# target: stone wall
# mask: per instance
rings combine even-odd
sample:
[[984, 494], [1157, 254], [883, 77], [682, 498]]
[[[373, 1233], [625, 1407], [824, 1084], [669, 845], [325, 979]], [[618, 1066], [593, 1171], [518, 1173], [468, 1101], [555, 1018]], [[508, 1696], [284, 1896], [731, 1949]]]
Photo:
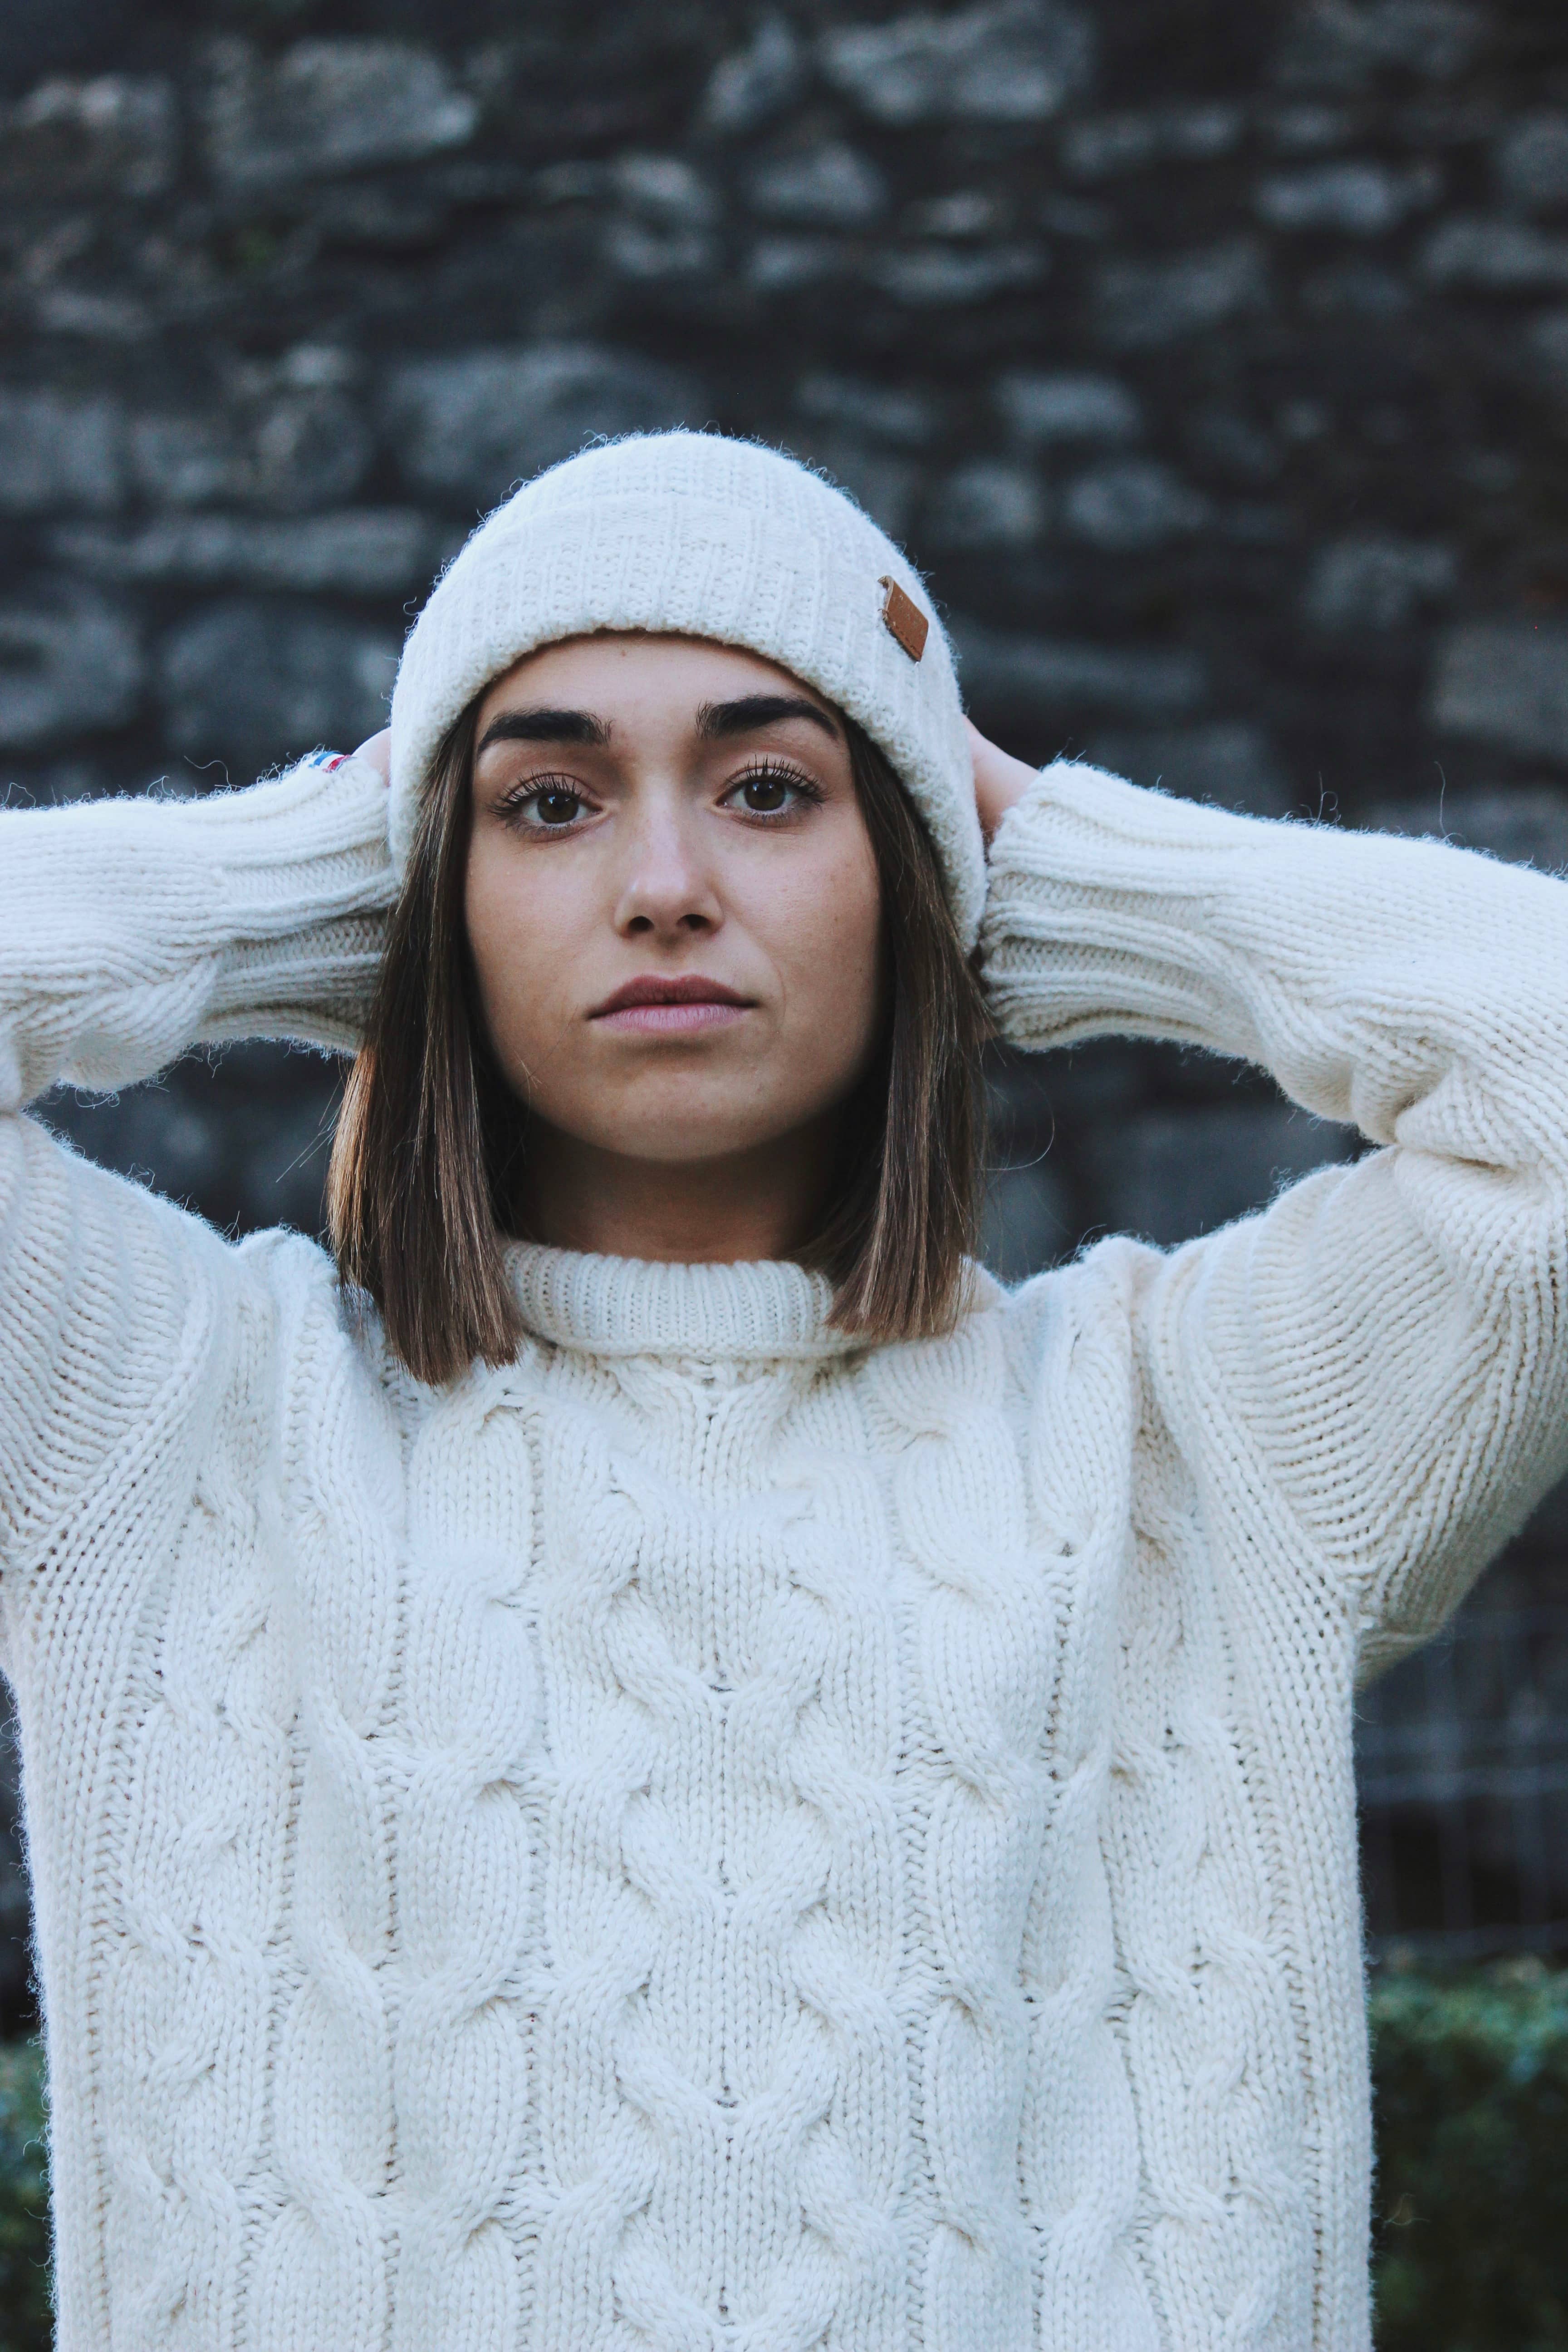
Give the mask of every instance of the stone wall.
[[[405, 618], [444, 555], [510, 483], [598, 433], [686, 419], [777, 439], [827, 467], [912, 547], [952, 622], [976, 717], [1025, 755], [1082, 748], [1139, 779], [1241, 807], [1447, 833], [1510, 856], [1568, 862], [1568, 32], [1560, 0], [1003, 0], [931, 16], [847, 5], [745, 10], [706, 0], [449, 1], [349, 0], [10, 0], [0, 142], [0, 761], [16, 796], [46, 801], [129, 788], [196, 793], [322, 740], [348, 745], [378, 724]], [[1106, 1046], [1043, 1070], [1000, 1060], [989, 1253], [1018, 1274], [1109, 1223], [1171, 1242], [1237, 1212], [1349, 1141], [1289, 1112], [1263, 1080], [1169, 1052]], [[236, 1225], [316, 1220], [332, 1075], [323, 1064], [251, 1048], [105, 1106], [50, 1107], [86, 1147]]]

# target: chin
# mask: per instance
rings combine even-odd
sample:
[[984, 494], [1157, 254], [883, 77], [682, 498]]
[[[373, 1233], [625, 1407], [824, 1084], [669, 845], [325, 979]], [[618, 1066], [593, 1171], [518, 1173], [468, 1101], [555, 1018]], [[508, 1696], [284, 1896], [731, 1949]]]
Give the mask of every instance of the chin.
[[779, 1139], [779, 1131], [771, 1127], [761, 1132], [724, 1126], [709, 1129], [693, 1123], [669, 1122], [644, 1130], [623, 1131], [601, 1138], [603, 1147], [625, 1158], [653, 1165], [697, 1167], [762, 1150]]
[[763, 1150], [807, 1121], [813, 1113], [770, 1116], [759, 1120], [754, 1101], [741, 1108], [661, 1091], [656, 1103], [644, 1101], [607, 1116], [602, 1101], [594, 1106], [591, 1117], [579, 1121], [569, 1118], [556, 1122], [569, 1134], [599, 1150], [629, 1159], [664, 1166], [698, 1165]]

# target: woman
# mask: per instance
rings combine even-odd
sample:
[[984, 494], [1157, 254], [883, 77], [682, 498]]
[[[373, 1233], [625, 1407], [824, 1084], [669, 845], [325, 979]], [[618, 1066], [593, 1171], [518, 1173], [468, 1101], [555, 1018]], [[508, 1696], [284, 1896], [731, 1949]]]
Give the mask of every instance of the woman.
[[[0, 1606], [20, 1716], [51, 2075], [62, 2344], [351, 2352], [373, 2346], [1105, 2352], [1365, 2346], [1369, 2147], [1350, 1728], [1353, 1679], [1430, 1634], [1564, 1461], [1568, 892], [1447, 847], [1238, 819], [1060, 762], [1037, 775], [965, 733], [948, 652], [917, 574], [839, 493], [772, 452], [686, 434], [601, 446], [529, 485], [469, 541], [413, 630], [394, 700], [388, 801], [378, 746], [196, 804], [117, 803], [5, 817], [0, 933]], [[1107, 1032], [1178, 1038], [1264, 1064], [1310, 1112], [1357, 1122], [1377, 1150], [1173, 1256], [1118, 1240], [1008, 1295], [962, 1258], [976, 1182], [976, 941], [986, 1018], [1037, 1048]], [[137, 1080], [196, 1041], [258, 1034], [359, 1044], [331, 1171], [336, 1258], [280, 1233], [241, 1244], [70, 1156], [21, 1112], [49, 1084]]]

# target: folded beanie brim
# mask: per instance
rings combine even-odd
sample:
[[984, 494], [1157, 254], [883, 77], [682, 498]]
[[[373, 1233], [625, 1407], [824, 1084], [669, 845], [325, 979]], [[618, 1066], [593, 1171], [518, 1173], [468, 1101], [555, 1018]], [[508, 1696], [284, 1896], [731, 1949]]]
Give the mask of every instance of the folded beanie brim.
[[[749, 650], [791, 672], [839, 708], [882, 749], [922, 815], [937, 854], [956, 925], [967, 948], [977, 936], [984, 890], [984, 856], [973, 792], [972, 765], [951, 648], [920, 577], [887, 536], [841, 490], [795, 460], [769, 448], [713, 435], [682, 432], [628, 438], [589, 449], [526, 485], [481, 525], [441, 578], [410, 635], [400, 667], [392, 706], [392, 849], [399, 872], [406, 863], [421, 794], [442, 740], [474, 698], [526, 654], [567, 638], [613, 630], [693, 635]], [[885, 615], [892, 581], [930, 625], [918, 660]]]

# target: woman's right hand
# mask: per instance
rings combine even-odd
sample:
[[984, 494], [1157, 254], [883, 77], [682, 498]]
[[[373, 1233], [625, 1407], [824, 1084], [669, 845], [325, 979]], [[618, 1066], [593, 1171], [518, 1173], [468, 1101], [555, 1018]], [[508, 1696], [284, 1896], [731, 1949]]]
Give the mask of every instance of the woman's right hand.
[[382, 730], [361, 744], [353, 755], [355, 759], [365, 762], [378, 773], [384, 784], [390, 784], [390, 729]]

